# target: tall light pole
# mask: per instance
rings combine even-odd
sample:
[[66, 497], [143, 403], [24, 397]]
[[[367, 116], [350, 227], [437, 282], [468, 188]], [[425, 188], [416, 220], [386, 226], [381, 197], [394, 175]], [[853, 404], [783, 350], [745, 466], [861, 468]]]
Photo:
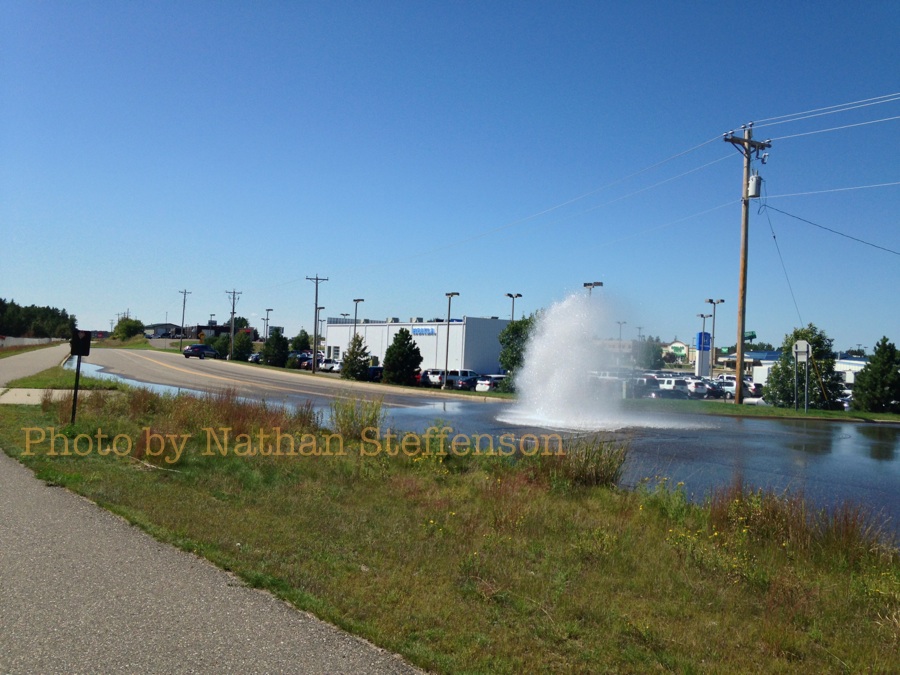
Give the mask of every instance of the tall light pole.
[[355, 336], [357, 332], [357, 316], [358, 304], [365, 300], [361, 298], [353, 299], [354, 305], [355, 303], [354, 314], [353, 335]]
[[626, 324], [628, 322], [624, 321], [616, 321], [616, 322], [619, 326], [619, 342], [621, 342], [622, 338], [622, 326]]
[[710, 357], [710, 361], [709, 376], [712, 377], [714, 373], [715, 363], [715, 335], [716, 313], [716, 306], [719, 304], [724, 303], [724, 299], [715, 300], [710, 298], [704, 301], [712, 305], [712, 325], [711, 334]]
[[703, 314], [701, 313], [696, 316], [702, 319], [702, 326], [700, 335], [696, 347], [697, 352], [696, 367], [696, 375], [702, 376], [704, 368], [702, 367], [703, 349], [702, 351], [703, 343], [703, 337], [705, 333], [705, 323], [707, 318], [711, 318], [712, 314]]
[[269, 315], [273, 310], [272, 308], [268, 308], [264, 311], [266, 311], [265, 324], [265, 332], [264, 341], [267, 341], [269, 336]]
[[460, 294], [457, 292], [448, 292], [446, 295], [448, 299], [447, 326], [446, 346], [445, 355], [445, 367], [443, 376], [442, 389], [446, 391], [447, 387], [449, 357], [450, 327], [450, 315], [452, 298]]
[[523, 297], [522, 295], [518, 293], [514, 294], [510, 293], [506, 293], [506, 297], [510, 297], [512, 301], [511, 320], [514, 321], [515, 319], [515, 299]]
[[186, 295], [193, 293], [185, 289], [179, 292], [183, 295], [183, 304], [182, 319], [179, 334], [179, 350], [183, 349], [182, 348], [182, 344], [184, 333], [185, 310], [186, 306]]
[[589, 295], [590, 296], [593, 288], [598, 287], [602, 287], [604, 282], [596, 281], [594, 282], [584, 282], [583, 286], [588, 289]]

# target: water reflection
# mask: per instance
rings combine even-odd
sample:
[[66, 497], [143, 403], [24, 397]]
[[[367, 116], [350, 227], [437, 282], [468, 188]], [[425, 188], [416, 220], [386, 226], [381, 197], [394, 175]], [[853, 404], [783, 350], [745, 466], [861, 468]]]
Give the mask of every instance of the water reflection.
[[857, 438], [857, 447], [862, 451], [866, 451], [869, 457], [874, 460], [891, 462], [897, 459], [897, 432], [896, 427], [887, 427], [877, 424], [861, 424], [856, 426]]

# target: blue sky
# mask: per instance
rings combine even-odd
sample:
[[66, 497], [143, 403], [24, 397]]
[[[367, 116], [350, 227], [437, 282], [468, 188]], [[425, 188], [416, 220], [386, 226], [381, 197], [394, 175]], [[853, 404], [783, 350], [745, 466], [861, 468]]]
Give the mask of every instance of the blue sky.
[[594, 293], [627, 338], [642, 334], [687, 340], [699, 330], [706, 297], [726, 299], [717, 312], [717, 344], [736, 339], [742, 158], [721, 135], [755, 120], [754, 139], [774, 139], [762, 174], [766, 199], [752, 203], [746, 327], [776, 345], [796, 326], [814, 322], [843, 348], [874, 345], [883, 335], [900, 342], [900, 226], [900, 100], [900, 3], [701, 2], [292, 2], [8, 2], [0, 5], [0, 217], [3, 239], [0, 296], [24, 304], [52, 305], [76, 314], [81, 327], [101, 329], [126, 309], [144, 322], [181, 321], [182, 289], [188, 289], [186, 323], [228, 318], [230, 289], [242, 292], [236, 312], [260, 327], [266, 307], [289, 334], [312, 329], [315, 287], [306, 277], [328, 277], [318, 288], [327, 317], [352, 312], [358, 297], [360, 318], [445, 316], [447, 291], [454, 291], [453, 316], [510, 316], [509, 292], [520, 293], [516, 315], [551, 305], [591, 280], [605, 283]]

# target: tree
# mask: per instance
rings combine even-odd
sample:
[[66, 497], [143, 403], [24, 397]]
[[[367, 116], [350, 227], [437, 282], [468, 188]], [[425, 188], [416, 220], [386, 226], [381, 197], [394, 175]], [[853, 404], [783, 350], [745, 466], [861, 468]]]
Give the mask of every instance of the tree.
[[422, 357], [418, 346], [412, 338], [410, 331], [402, 327], [395, 336], [393, 342], [386, 350], [383, 365], [384, 369], [382, 377], [383, 381], [387, 383], [404, 385], [415, 384], [415, 373], [422, 362]]
[[305, 329], [301, 329], [297, 336], [292, 339], [290, 346], [292, 351], [305, 351], [311, 349], [311, 337]]
[[142, 334], [144, 330], [144, 324], [138, 320], [123, 316], [117, 323], [113, 332], [113, 337], [118, 339], [123, 340]]
[[221, 358], [224, 358], [230, 354], [231, 342], [230, 334], [226, 333], [223, 333], [216, 337], [206, 338], [205, 343], [214, 348], [219, 354]]
[[852, 406], [856, 410], [871, 412], [900, 412], [900, 353], [895, 345], [888, 341], [887, 337], [883, 337], [876, 346], [867, 364], [855, 377]]
[[262, 359], [266, 364], [284, 368], [288, 360], [289, 346], [287, 338], [282, 335], [281, 331], [277, 329], [273, 329], [272, 333], [268, 340], [264, 343], [262, 350]]
[[240, 331], [235, 337], [233, 351], [233, 359], [239, 361], [247, 361], [254, 350], [252, 337], [250, 333], [246, 331]]
[[833, 341], [812, 323], [805, 328], [796, 329], [786, 336], [781, 347], [781, 358], [770, 370], [763, 393], [765, 400], [770, 404], [782, 407], [789, 407], [795, 405], [795, 387], [796, 387], [798, 402], [804, 400], [805, 372], [803, 364], [797, 364], [795, 380], [795, 366], [793, 354], [793, 345], [799, 340], [806, 340], [810, 345], [812, 352], [809, 366], [810, 370], [809, 385], [809, 406], [818, 409], [826, 409], [833, 408], [843, 389], [843, 384], [840, 374], [835, 371], [835, 356], [833, 350]]
[[246, 328], [250, 327], [249, 321], [246, 317], [236, 316], [234, 319], [234, 327], [235, 331]]
[[636, 343], [634, 353], [635, 365], [639, 368], [650, 370], [658, 370], [663, 368], [665, 364], [662, 351], [662, 347], [661, 342], [648, 339]]
[[526, 345], [535, 325], [536, 317], [534, 313], [518, 320], [511, 320], [498, 336], [501, 347], [499, 358], [500, 365], [507, 373], [507, 379], [514, 378], [515, 372], [524, 364], [524, 354]]
[[342, 359], [341, 374], [342, 379], [356, 380], [361, 381], [367, 379], [370, 356], [364, 344], [362, 336], [357, 333], [351, 339]]

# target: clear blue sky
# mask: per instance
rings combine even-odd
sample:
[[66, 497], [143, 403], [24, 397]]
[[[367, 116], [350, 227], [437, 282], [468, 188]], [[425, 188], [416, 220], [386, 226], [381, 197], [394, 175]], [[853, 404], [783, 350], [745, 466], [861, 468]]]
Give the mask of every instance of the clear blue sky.
[[[361, 297], [360, 318], [445, 316], [447, 291], [454, 291], [453, 316], [510, 316], [508, 292], [520, 293], [516, 315], [548, 306], [592, 280], [605, 283], [594, 293], [627, 338], [642, 334], [690, 340], [711, 297], [726, 299], [717, 312], [717, 343], [732, 344], [736, 335], [742, 158], [721, 135], [753, 119], [756, 139], [774, 139], [767, 165], [759, 166], [768, 205], [811, 223], [752, 205], [746, 327], [776, 345], [796, 326], [813, 322], [844, 348], [873, 345], [884, 335], [900, 343], [900, 184], [900, 106], [900, 12], [900, 3], [890, 2], [368, 2], [4, 2], [0, 8], [0, 211], [3, 244], [0, 296], [20, 303], [57, 306], [77, 315], [80, 327], [102, 329], [125, 310], [146, 323], [181, 320], [182, 290], [188, 289], [186, 323], [228, 318], [228, 290], [242, 291], [236, 312], [261, 328], [265, 307], [290, 336], [313, 326], [314, 286], [306, 277], [323, 276], [319, 301], [328, 317], [353, 312], [353, 298]], [[817, 110], [826, 113], [771, 125], [774, 118]], [[871, 104], [844, 110], [832, 106], [866, 100]], [[821, 228], [892, 250], [885, 251]]]

